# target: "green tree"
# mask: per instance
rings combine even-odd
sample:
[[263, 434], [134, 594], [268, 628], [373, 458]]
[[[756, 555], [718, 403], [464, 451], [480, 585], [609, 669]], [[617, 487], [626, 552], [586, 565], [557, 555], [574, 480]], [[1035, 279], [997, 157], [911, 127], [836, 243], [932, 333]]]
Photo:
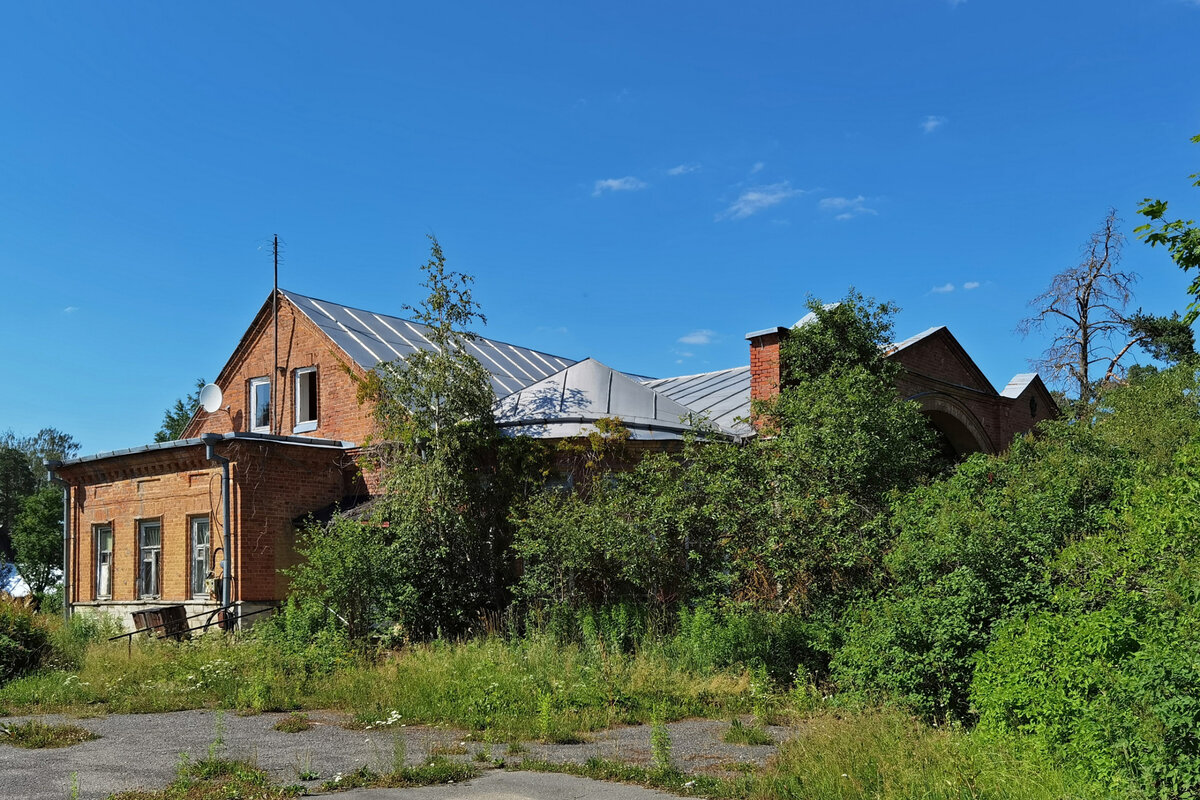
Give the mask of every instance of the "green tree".
[[[1134, 229], [1138, 236], [1153, 247], [1161, 245], [1166, 247], [1172, 260], [1185, 272], [1200, 268], [1200, 229], [1195, 226], [1194, 220], [1167, 220], [1168, 204], [1165, 200], [1146, 198], [1141, 203], [1138, 213], [1146, 217], [1148, 222]], [[1200, 314], [1200, 270], [1187, 290], [1194, 297], [1183, 319], [1189, 324], [1193, 323]], [[1189, 176], [1195, 186], [1200, 186], [1200, 172]], [[1196, 135], [1190, 141], [1200, 144], [1200, 135]]]
[[35, 478], [26, 455], [13, 447], [0, 446], [0, 557], [11, 561], [13, 556], [11, 537], [18, 516], [25, 498], [34, 491], [36, 484]]
[[47, 486], [24, 498], [21, 511], [16, 520], [12, 540], [14, 551], [14, 563], [35, 597], [39, 598], [55, 581], [55, 574], [62, 565], [62, 491], [53, 486]]
[[[328, 535], [309, 537], [304, 551], [309, 561], [292, 573], [296, 588], [316, 592], [323, 577], [307, 572], [342, 556], [347, 561], [338, 574], [353, 574], [362, 549], [376, 553], [376, 568], [355, 579], [360, 585], [369, 577], [378, 602], [353, 601], [335, 596], [332, 589], [322, 595], [336, 610], [367, 618], [358, 630], [389, 620], [399, 622], [408, 636], [423, 639], [442, 634], [455, 635], [469, 628], [484, 610], [501, 608], [507, 600], [508, 497], [516, 480], [508, 466], [514, 449], [502, 441], [492, 415], [493, 394], [487, 372], [465, 347], [474, 336], [467, 326], [485, 321], [471, 294], [472, 277], [448, 269], [440, 243], [431, 235], [431, 256], [422, 268], [427, 296], [419, 306], [407, 307], [432, 346], [375, 367], [360, 384], [360, 398], [373, 404], [377, 430], [372, 438], [368, 466], [381, 470], [381, 494], [364, 522], [337, 521]], [[325, 550], [351, 548], [341, 555]]]
[[45, 461], [69, 458], [78, 452], [79, 445], [70, 434], [48, 427], [31, 436], [18, 436], [11, 429], [0, 434], [0, 557], [13, 558], [12, 539], [17, 517], [21, 511], [25, 498], [48, 485]]
[[154, 437], [154, 442], [165, 442], [179, 440], [199, 405], [200, 399], [200, 391], [206, 383], [203, 378], [198, 378], [195, 382], [195, 390], [185, 397], [176, 399], [173, 405], [164, 412], [162, 425]]
[[81, 447], [72, 435], [51, 427], [41, 429], [32, 436], [18, 436], [10, 430], [0, 434], [0, 448], [8, 448], [17, 450], [25, 456], [29, 470], [33, 477], [35, 491], [47, 485], [46, 461], [67, 459], [77, 454]]

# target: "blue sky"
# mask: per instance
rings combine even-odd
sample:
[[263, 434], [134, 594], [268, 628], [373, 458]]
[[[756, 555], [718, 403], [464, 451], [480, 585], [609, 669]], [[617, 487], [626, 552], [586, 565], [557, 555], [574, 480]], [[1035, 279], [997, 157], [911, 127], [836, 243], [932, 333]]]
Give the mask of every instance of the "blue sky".
[[[796, 321], [808, 294], [835, 299], [850, 286], [901, 305], [897, 336], [947, 324], [999, 389], [1045, 345], [1012, 332], [1053, 273], [1078, 261], [1081, 246], [1113, 205], [1131, 230], [1142, 197], [1164, 196], [1178, 215], [1200, 217], [1200, 194], [1186, 178], [1200, 168], [1200, 148], [1187, 142], [1200, 128], [1200, 4], [1181, 0], [1042, 2], [982, 0], [849, 0], [839, 3], [607, 3], [580, 10], [561, 3], [8, 3], [0, 14], [0, 424], [26, 434], [48, 424], [72, 432], [88, 453], [149, 442], [166, 407], [199, 377], [213, 379], [271, 288], [270, 236], [285, 241], [280, 284], [297, 292], [390, 313], [415, 300], [429, 232], [439, 236], [452, 267], [475, 275], [488, 336], [647, 375], [687, 374], [747, 363], [745, 332]], [[1187, 278], [1163, 254], [1133, 239], [1123, 263], [1142, 275], [1135, 302], [1159, 313], [1185, 307]]]

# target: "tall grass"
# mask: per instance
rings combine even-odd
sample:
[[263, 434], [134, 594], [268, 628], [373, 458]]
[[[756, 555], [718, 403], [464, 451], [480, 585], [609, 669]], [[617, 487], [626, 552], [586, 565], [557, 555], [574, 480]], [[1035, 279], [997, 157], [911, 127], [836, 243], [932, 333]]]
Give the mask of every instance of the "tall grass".
[[276, 710], [328, 708], [350, 712], [364, 725], [391, 719], [391, 723], [447, 723], [508, 738], [536, 739], [548, 724], [551, 736], [649, 720], [654, 707], [662, 706], [671, 720], [686, 716], [723, 716], [748, 710], [752, 702], [750, 674], [739, 670], [695, 672], [680, 667], [659, 649], [627, 653], [563, 644], [544, 634], [515, 640], [493, 637], [458, 643], [434, 643], [379, 657], [343, 653], [333, 667], [307, 670], [296, 666], [296, 659], [267, 646], [260, 637], [207, 637], [184, 643], [138, 640], [130, 651], [124, 643], [93, 642], [82, 655], [79, 670], [47, 669], [0, 687], [0, 704], [18, 713], [101, 710], [111, 712], [149, 712], [201, 708]]

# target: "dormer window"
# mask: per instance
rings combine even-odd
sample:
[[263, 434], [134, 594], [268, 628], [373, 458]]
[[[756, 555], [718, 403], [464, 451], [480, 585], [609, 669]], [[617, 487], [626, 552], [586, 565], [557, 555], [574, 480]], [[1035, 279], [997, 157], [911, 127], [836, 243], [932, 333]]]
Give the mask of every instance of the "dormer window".
[[294, 433], [313, 431], [318, 427], [318, 412], [317, 371], [316, 367], [307, 367], [295, 370], [295, 416]]
[[270, 413], [271, 409], [271, 387], [269, 378], [265, 377], [251, 378], [250, 387], [251, 432], [260, 433], [271, 433]]

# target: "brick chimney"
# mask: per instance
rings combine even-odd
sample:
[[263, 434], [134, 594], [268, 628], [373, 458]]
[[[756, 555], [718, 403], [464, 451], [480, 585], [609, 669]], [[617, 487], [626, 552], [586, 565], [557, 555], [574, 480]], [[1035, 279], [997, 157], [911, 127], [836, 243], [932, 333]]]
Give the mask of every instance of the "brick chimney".
[[775, 327], [746, 334], [746, 339], [750, 342], [751, 400], [767, 400], [779, 394], [782, 380], [780, 361], [780, 349], [782, 341], [786, 338], [789, 329], [782, 327]]

